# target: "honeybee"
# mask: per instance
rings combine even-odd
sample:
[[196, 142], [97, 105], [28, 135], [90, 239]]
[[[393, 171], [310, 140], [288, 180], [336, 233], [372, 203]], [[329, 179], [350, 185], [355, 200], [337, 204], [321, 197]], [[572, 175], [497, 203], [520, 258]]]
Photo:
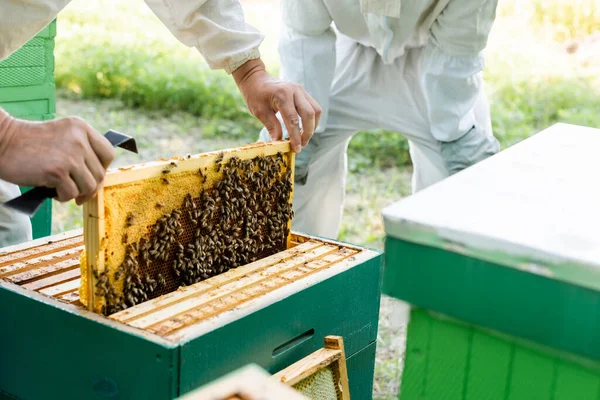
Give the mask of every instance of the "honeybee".
[[134, 221], [135, 214], [134, 212], [130, 212], [127, 216], [125, 222], [126, 227], [129, 227], [133, 225]]

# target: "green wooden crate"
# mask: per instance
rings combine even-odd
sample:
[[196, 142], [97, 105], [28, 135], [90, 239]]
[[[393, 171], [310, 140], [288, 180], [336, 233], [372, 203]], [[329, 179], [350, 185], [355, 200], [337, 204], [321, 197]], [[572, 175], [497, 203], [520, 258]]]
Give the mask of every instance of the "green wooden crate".
[[[518, 354], [534, 354], [518, 365], [512, 362], [507, 366], [510, 383], [542, 380], [551, 389], [527, 392], [500, 390], [501, 379], [489, 384], [489, 399], [505, 393], [507, 399], [548, 398], [559, 396], [560, 370], [571, 367], [585, 372], [585, 382], [596, 382], [600, 375], [597, 365], [600, 359], [600, 236], [596, 233], [600, 222], [600, 193], [593, 184], [600, 162], [593, 149], [600, 144], [600, 130], [559, 124], [489, 159], [384, 210], [386, 230], [386, 264], [383, 292], [418, 307], [437, 312], [478, 328], [466, 327], [456, 323], [443, 325], [436, 334], [436, 341], [423, 345], [425, 326], [442, 326], [436, 322], [423, 322], [424, 314], [415, 313], [417, 322], [410, 322], [408, 342], [420, 349], [420, 357], [439, 360], [429, 364], [426, 372], [416, 355], [407, 356], [402, 387], [422, 387], [421, 381], [430, 373], [445, 379], [426, 380], [426, 391], [407, 389], [406, 398], [465, 399], [469, 385], [486, 385], [484, 371], [467, 373], [471, 365], [468, 357], [457, 363], [456, 354], [472, 351], [474, 333], [489, 329], [509, 336], [477, 342], [478, 351], [488, 356], [491, 364], [519, 349]], [[590, 383], [591, 389], [582, 390], [580, 398], [596, 398], [595, 385]], [[452, 386], [452, 394], [438, 395]]]
[[403, 376], [400, 398], [404, 400], [428, 399], [443, 400], [572, 400], [598, 400], [600, 396], [600, 362], [576, 356], [493, 331], [474, 326], [420, 309], [412, 309], [408, 332], [406, 355], [406, 370]]
[[[35, 37], [5, 60], [0, 63], [0, 106], [12, 115], [19, 118], [31, 120], [46, 120], [54, 118], [55, 108], [54, 55], [54, 38], [56, 34], [56, 22], [54, 21]], [[52, 204], [49, 199], [32, 219], [33, 237], [37, 238], [51, 235], [51, 222]], [[24, 187], [21, 191], [27, 191]]]
[[293, 292], [284, 288], [273, 290], [267, 300], [254, 299], [251, 311], [228, 314], [226, 323], [217, 328], [207, 321], [199, 331], [195, 329], [183, 339], [171, 341], [147, 331], [134, 328], [7, 282], [0, 281], [0, 317], [5, 323], [0, 331], [0, 392], [23, 399], [173, 399], [249, 363], [256, 363], [273, 374], [322, 347], [323, 338], [328, 335], [338, 335], [344, 338], [351, 392], [354, 399], [370, 399], [372, 393], [382, 269], [382, 254], [375, 252], [362, 252], [346, 264], [326, 269], [293, 283], [296, 288]]

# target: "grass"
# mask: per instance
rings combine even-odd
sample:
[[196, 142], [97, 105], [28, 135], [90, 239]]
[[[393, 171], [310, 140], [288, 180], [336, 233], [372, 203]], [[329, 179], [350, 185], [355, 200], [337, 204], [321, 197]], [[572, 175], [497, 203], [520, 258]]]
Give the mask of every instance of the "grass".
[[[72, 2], [60, 16], [58, 27], [56, 80], [61, 90], [57, 105], [59, 115], [75, 114], [85, 118], [100, 131], [113, 128], [135, 136], [140, 146], [141, 156], [120, 152], [115, 165], [123, 165], [172, 155], [208, 151], [254, 141], [260, 126], [247, 112], [232, 80], [223, 73], [208, 70], [198, 53], [179, 44], [140, 0], [103, 0], [99, 2]], [[600, 25], [600, 0], [500, 0], [498, 15], [488, 45], [485, 75], [491, 108], [494, 131], [504, 147], [510, 146], [558, 121], [600, 127], [600, 40], [597, 30]], [[396, 133], [376, 131], [358, 134], [351, 142], [349, 149], [350, 172], [348, 178], [346, 205], [339, 239], [361, 245], [382, 249], [383, 230], [380, 209], [410, 193], [410, 169], [406, 141]], [[375, 377], [374, 398], [380, 400], [397, 398], [404, 347], [405, 327], [401, 322], [407, 308], [384, 296], [382, 300]], [[278, 69], [275, 47], [278, 30], [278, 4], [268, 0], [245, 1], [244, 5], [250, 21], [268, 35], [261, 50], [272, 72]], [[71, 203], [55, 205], [53, 232], [59, 232], [81, 226], [80, 209]], [[99, 13], [99, 7], [111, 8], [112, 13]]]

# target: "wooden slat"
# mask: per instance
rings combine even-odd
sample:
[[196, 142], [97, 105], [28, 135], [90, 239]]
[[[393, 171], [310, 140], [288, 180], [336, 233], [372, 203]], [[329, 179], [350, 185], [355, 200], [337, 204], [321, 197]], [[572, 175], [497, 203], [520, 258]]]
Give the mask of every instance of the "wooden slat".
[[[145, 329], [160, 335], [171, 335], [180, 330], [198, 322], [232, 309], [257, 297], [265, 294], [275, 289], [286, 285], [292, 281], [281, 276], [264, 278], [255, 284], [263, 286], [262, 290], [256, 293], [251, 296], [247, 295], [242, 300], [238, 300], [231, 297], [231, 293], [224, 292], [220, 297], [207, 304], [218, 309], [209, 311], [202, 305], [191, 310], [176, 315], [167, 320]], [[330, 255], [330, 262], [324, 265], [323, 268], [330, 266], [352, 255], [347, 252], [338, 250], [337, 252]], [[272, 287], [262, 284], [273, 279], [279, 279], [280, 283]], [[315, 269], [310, 273], [304, 275], [303, 278], [319, 271], [319, 269]]]
[[[166, 319], [221, 297], [227, 296], [231, 296], [238, 290], [262, 280], [266, 280], [271, 276], [304, 263], [312, 259], [336, 250], [338, 248], [331, 246], [320, 246], [306, 253], [299, 253], [287, 260], [268, 267], [264, 269], [240, 276], [234, 269], [235, 275], [240, 278], [233, 279], [228, 283], [212, 290], [173, 304], [137, 320], [130, 322], [130, 325], [137, 327], [144, 328], [148, 327]], [[223, 276], [229, 274], [227, 273], [220, 275]]]
[[75, 260], [72, 259], [68, 260], [62, 261], [55, 264], [30, 270], [10, 276], [4, 278], [12, 283], [21, 284], [34, 280], [47, 275], [52, 275], [64, 272], [64, 271], [79, 267], [79, 260], [77, 259]]
[[80, 291], [74, 291], [68, 293], [57, 296], [55, 297], [59, 300], [73, 304], [81, 305], [80, 301], [79, 292]]
[[162, 176], [162, 172], [173, 160], [177, 161], [177, 166], [171, 169], [173, 173], [179, 173], [189, 171], [195, 171], [199, 169], [213, 165], [216, 159], [223, 153], [224, 157], [223, 162], [232, 157], [238, 157], [242, 159], [248, 159], [260, 156], [269, 156], [277, 154], [279, 152], [292, 154], [289, 141], [273, 141], [266, 143], [257, 143], [226, 150], [210, 152], [194, 155], [189, 158], [178, 157], [174, 157], [168, 160], [145, 163], [123, 168], [108, 171], [104, 183], [104, 187], [108, 187]]
[[300, 253], [314, 249], [322, 245], [322, 243], [315, 241], [309, 241], [301, 245], [246, 265], [238, 267], [223, 274], [213, 277], [206, 281], [178, 289], [178, 290], [117, 313], [110, 316], [110, 318], [123, 322], [127, 322], [145, 315], [151, 312], [157, 311], [177, 302], [183, 301], [189, 298], [233, 281], [241, 277], [254, 270], [267, 267], [288, 259]]
[[[232, 307], [221, 309], [216, 312], [208, 311], [201, 316], [201, 318], [190, 324], [161, 337], [174, 342], [190, 340], [225, 325], [246, 315], [283, 299], [320, 282], [366, 261], [377, 255], [374, 251], [364, 249], [355, 253], [348, 253], [344, 250], [354, 251], [353, 247], [348, 248], [344, 247], [339, 251], [341, 255], [339, 260], [318, 268], [313, 269], [302, 278], [292, 281], [276, 276], [259, 283], [266, 290], [261, 294], [243, 302], [239, 302]], [[212, 304], [208, 303], [201, 308], [205, 311]], [[151, 328], [147, 330], [148, 332], [152, 332]], [[329, 243], [340, 245], [336, 242]], [[323, 240], [324, 244], [328, 242]]]
[[104, 270], [104, 252], [101, 248], [101, 240], [104, 236], [105, 232], [104, 205], [104, 193], [102, 187], [98, 192], [97, 196], [84, 204], [83, 208], [84, 220], [84, 240], [86, 251], [86, 256], [87, 268], [84, 269], [85, 273], [85, 279], [87, 290], [87, 299], [81, 299], [82, 303], [86, 304], [89, 310], [94, 311], [95, 299], [95, 290], [96, 280], [92, 271], [95, 269], [100, 273]]
[[80, 269], [77, 264], [77, 267], [67, 271], [54, 275], [35, 280], [29, 283], [21, 285], [23, 288], [31, 290], [37, 290], [62, 283], [71, 279], [80, 277]]
[[[290, 151], [290, 157], [288, 169], [291, 170], [291, 174], [290, 179], [292, 183], [294, 183], [295, 171], [295, 153]], [[292, 236], [291, 232], [292, 228], [292, 218], [290, 218], [288, 222], [288, 232], [290, 232], [286, 240], [286, 248], [289, 249], [292, 247]], [[289, 201], [292, 202], [294, 194], [294, 184], [292, 184]]]
[[54, 249], [50, 251], [45, 248], [39, 248], [40, 252], [37, 256], [31, 254], [21, 261], [16, 260], [11, 264], [0, 268], [0, 278], [4, 278], [11, 275], [22, 272], [49, 264], [71, 259], [78, 259], [80, 254], [84, 249], [84, 248], [81, 242], [78, 246], [70, 246], [65, 249], [63, 248]]
[[65, 250], [76, 247], [81, 246], [83, 242], [81, 235], [76, 237], [60, 240], [49, 244], [39, 245], [33, 247], [12, 251], [6, 254], [0, 254], [0, 271], [3, 271], [3, 267], [9, 266], [17, 263], [26, 261], [33, 258], [37, 258], [54, 253], [58, 250]]
[[342, 394], [342, 400], [350, 400], [350, 395], [348, 375], [347, 369], [345, 352], [343, 340], [342, 336], [327, 336], [325, 339], [325, 347], [329, 349], [341, 350], [341, 357], [337, 361], [334, 366], [335, 379], [339, 382], [340, 390]]
[[51, 296], [58, 296], [79, 289], [80, 279], [73, 279], [75, 280], [68, 281], [61, 284], [44, 289], [40, 290], [39, 292], [46, 295]]
[[293, 385], [310, 376], [322, 369], [325, 368], [341, 357], [341, 351], [337, 350], [322, 348], [293, 364], [289, 367], [273, 376], [274, 379], [286, 384]]

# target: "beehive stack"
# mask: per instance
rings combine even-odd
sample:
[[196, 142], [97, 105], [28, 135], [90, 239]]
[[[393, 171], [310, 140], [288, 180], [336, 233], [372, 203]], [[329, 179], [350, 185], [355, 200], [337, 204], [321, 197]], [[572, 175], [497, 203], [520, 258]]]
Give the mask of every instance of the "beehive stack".
[[95, 199], [84, 206], [84, 229], [86, 253], [82, 260], [81, 301], [91, 310], [108, 315], [170, 292], [183, 285], [189, 285], [286, 249], [288, 244], [292, 217], [293, 169], [294, 158], [288, 142], [273, 142], [247, 146], [225, 151], [177, 158], [120, 169], [108, 173], [104, 187]]

